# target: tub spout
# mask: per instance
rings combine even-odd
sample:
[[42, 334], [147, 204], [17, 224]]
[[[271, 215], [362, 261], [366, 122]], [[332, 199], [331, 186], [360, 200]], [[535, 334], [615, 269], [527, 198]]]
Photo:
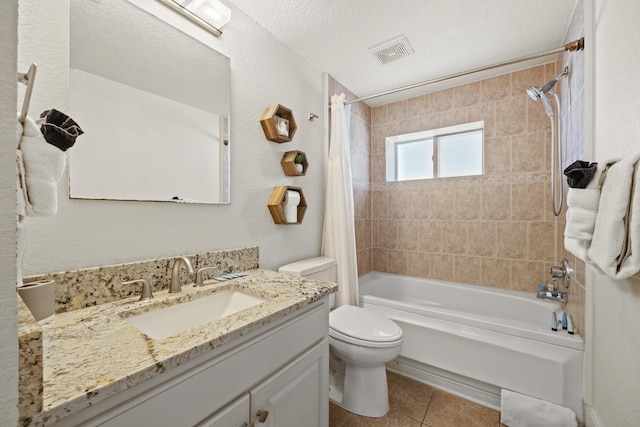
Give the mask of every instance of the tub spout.
[[536, 298], [547, 299], [551, 299], [565, 303], [568, 301], [568, 295], [567, 293], [552, 291], [538, 291], [536, 296], [538, 297]]

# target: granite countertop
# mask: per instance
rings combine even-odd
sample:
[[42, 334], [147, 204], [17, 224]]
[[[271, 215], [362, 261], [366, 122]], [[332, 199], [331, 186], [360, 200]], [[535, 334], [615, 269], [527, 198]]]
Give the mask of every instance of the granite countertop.
[[[42, 326], [44, 360], [43, 387], [43, 411], [22, 424], [30, 426], [46, 426], [223, 345], [273, 322], [336, 291], [338, 285], [264, 270], [254, 270], [246, 276], [223, 282], [212, 280], [205, 281], [203, 287], [183, 286], [181, 293], [169, 294], [166, 290], [155, 293], [154, 300], [140, 301], [135, 297], [56, 315], [53, 321]], [[125, 321], [127, 316], [155, 310], [179, 301], [187, 301], [228, 289], [234, 289], [265, 298], [266, 302], [163, 340], [153, 340]]]

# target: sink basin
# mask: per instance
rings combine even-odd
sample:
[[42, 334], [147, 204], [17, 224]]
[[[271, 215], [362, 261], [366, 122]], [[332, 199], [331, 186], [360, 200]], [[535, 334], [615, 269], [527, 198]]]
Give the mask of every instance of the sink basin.
[[154, 311], [133, 316], [126, 319], [126, 321], [154, 340], [160, 340], [197, 327], [262, 303], [266, 299], [235, 290], [228, 290], [215, 293], [209, 296], [200, 298], [191, 302], [180, 303]]

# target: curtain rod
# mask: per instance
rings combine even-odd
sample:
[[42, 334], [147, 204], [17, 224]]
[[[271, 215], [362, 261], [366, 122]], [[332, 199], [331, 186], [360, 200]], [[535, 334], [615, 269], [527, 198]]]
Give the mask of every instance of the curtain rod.
[[485, 71], [534, 59], [566, 51], [576, 51], [584, 49], [584, 36], [561, 47], [538, 53], [506, 61], [453, 74], [414, 84], [394, 89], [345, 102], [346, 105], [379, 97], [392, 94], [399, 92], [424, 86], [456, 78], [483, 71]]

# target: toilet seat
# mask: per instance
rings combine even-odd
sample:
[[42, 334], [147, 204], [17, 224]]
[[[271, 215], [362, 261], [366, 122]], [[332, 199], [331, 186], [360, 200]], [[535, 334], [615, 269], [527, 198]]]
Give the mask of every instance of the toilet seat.
[[341, 306], [330, 313], [329, 324], [330, 328], [329, 335], [334, 338], [344, 342], [367, 347], [392, 347], [398, 345], [398, 341], [402, 340], [403, 334], [402, 329], [394, 322], [382, 315], [368, 311], [360, 307], [354, 306]]

